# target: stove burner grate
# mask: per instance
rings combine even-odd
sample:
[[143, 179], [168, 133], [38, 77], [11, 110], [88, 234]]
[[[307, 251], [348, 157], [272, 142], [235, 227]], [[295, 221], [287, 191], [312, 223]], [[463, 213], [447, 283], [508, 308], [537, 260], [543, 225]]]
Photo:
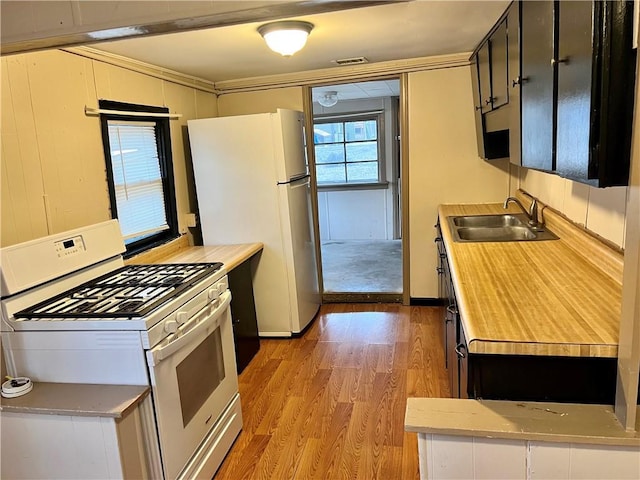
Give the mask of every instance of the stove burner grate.
[[14, 314], [14, 318], [31, 319], [64, 318], [82, 318], [86, 319], [107, 318], [140, 318], [223, 267], [221, 263], [198, 263], [196, 264], [162, 264], [125, 266], [96, 278], [52, 298]]

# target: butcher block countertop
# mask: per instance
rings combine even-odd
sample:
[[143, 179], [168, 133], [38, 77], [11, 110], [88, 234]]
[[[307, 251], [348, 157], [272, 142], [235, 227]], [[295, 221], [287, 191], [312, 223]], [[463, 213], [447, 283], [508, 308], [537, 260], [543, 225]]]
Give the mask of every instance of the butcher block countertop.
[[250, 244], [224, 245], [212, 246], [199, 246], [187, 247], [169, 256], [159, 259], [157, 263], [198, 263], [221, 262], [225, 265], [226, 270], [230, 271], [263, 249], [263, 243], [252, 243]]
[[[440, 205], [439, 217], [445, 247], [448, 255], [462, 323], [470, 353], [588, 357], [616, 357], [618, 350], [618, 335], [621, 307], [621, 288], [622, 254], [594, 238], [549, 209], [544, 210], [547, 227], [561, 238], [549, 241], [491, 242], [454, 242], [447, 217], [461, 215], [506, 214], [501, 204], [483, 204], [479, 205]], [[508, 212], [521, 213], [517, 206], [511, 204]]]
[[123, 418], [140, 402], [150, 393], [150, 387], [144, 386], [80, 384], [35, 382], [32, 391], [20, 397], [1, 399], [1, 408], [2, 412], [78, 416]]
[[185, 236], [184, 240], [180, 240], [169, 245], [165, 248], [159, 248], [149, 254], [144, 254], [133, 257], [125, 262], [128, 264], [163, 263], [208, 263], [219, 262], [223, 263], [227, 271], [230, 271], [263, 249], [263, 243], [253, 243], [207, 246], [189, 246]]

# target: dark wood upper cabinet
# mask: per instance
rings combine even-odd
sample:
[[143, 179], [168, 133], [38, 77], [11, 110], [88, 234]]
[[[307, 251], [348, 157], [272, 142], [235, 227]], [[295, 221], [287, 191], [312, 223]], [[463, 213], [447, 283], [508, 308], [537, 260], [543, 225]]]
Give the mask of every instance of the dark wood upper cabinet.
[[549, 171], [554, 170], [554, 133], [555, 111], [554, 84], [554, 67], [550, 61], [554, 56], [554, 1], [526, 1], [519, 4], [521, 11], [521, 22], [520, 26], [521, 42], [520, 86], [521, 112], [521, 158], [519, 162], [515, 156], [511, 161], [526, 167]]
[[490, 51], [489, 44], [488, 42], [479, 49], [477, 56], [477, 60], [479, 76], [480, 93], [481, 103], [481, 112], [484, 113], [491, 111], [492, 107], [491, 96], [492, 98]]
[[618, 1], [574, 2], [561, 2], [557, 13], [558, 23], [558, 50], [554, 62], [557, 69], [557, 93], [556, 172], [561, 176], [599, 187], [626, 185], [628, 181], [633, 115], [633, 100], [635, 80], [635, 51], [631, 48], [632, 34], [633, 2]]
[[507, 38], [507, 21], [506, 19], [500, 23], [490, 40], [491, 52], [491, 72], [492, 76], [491, 83], [491, 104], [493, 109], [499, 108], [509, 103], [508, 90], [508, 61]]
[[636, 50], [632, 49], [633, 26], [633, 1], [601, 1], [541, 0], [543, 1], [514, 1], [470, 57], [477, 67], [471, 71], [477, 76], [474, 94], [480, 97], [475, 106], [481, 106], [481, 115], [476, 114], [479, 154], [488, 159], [509, 156], [511, 163], [548, 172], [597, 187], [628, 185], [635, 84]]
[[520, 34], [520, 3], [514, 2], [508, 10], [507, 19], [508, 82], [507, 86], [509, 93], [509, 155], [511, 163], [520, 165], [522, 156], [521, 149], [521, 86], [520, 65], [521, 61], [520, 56], [520, 45], [521, 41]]
[[509, 101], [508, 78], [507, 22], [504, 16], [476, 50], [470, 59], [471, 67], [476, 125], [476, 132], [479, 156], [486, 159], [506, 158], [509, 154], [509, 120], [507, 106]]

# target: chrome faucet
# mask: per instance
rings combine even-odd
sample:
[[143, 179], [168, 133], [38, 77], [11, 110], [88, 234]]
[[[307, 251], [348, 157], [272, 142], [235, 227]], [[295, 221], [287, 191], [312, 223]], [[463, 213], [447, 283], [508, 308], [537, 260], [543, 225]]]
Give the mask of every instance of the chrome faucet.
[[529, 218], [528, 222], [530, 226], [536, 228], [541, 228], [545, 224], [538, 222], [538, 210], [537, 199], [533, 198], [532, 202], [528, 211], [517, 198], [513, 197], [508, 197], [504, 203], [503, 208], [507, 209], [510, 202], [516, 203]]

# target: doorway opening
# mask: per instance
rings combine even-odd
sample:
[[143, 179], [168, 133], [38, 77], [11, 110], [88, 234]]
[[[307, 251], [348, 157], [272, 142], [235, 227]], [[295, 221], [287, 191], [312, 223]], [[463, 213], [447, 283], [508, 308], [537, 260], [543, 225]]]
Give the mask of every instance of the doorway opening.
[[324, 302], [375, 301], [402, 301], [403, 286], [402, 257], [402, 233], [401, 170], [399, 136], [399, 109], [400, 83], [399, 78], [314, 87], [311, 92], [313, 103], [313, 137], [317, 191], [319, 230]]

